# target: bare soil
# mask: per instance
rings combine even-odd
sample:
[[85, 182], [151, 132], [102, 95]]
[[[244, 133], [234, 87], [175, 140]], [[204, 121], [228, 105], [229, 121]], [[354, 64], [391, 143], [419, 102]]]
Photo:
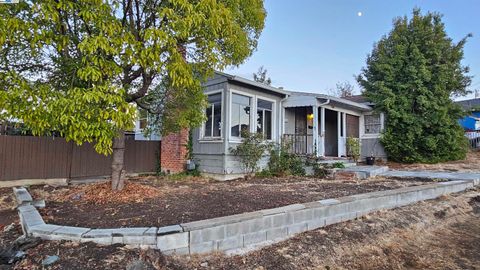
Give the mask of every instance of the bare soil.
[[466, 159], [462, 160], [452, 161], [442, 163], [432, 164], [423, 164], [421, 163], [407, 164], [391, 162], [387, 162], [386, 164], [390, 169], [399, 170], [433, 170], [437, 171], [464, 172], [480, 172], [480, 151], [469, 151], [467, 155]]
[[[470, 191], [391, 210], [381, 211], [369, 215], [363, 218], [330, 226], [301, 234], [293, 238], [245, 255], [227, 256], [220, 254], [214, 254], [203, 256], [163, 256], [160, 251], [148, 250], [128, 249], [120, 245], [108, 246], [100, 246], [89, 243], [81, 243], [45, 241], [38, 246], [27, 251], [27, 258], [13, 266], [0, 266], [0, 269], [42, 269], [41, 262], [47, 255], [58, 255], [61, 259], [48, 269], [123, 269], [134, 261], [140, 260], [151, 269], [269, 269], [478, 269], [480, 264], [480, 198], [480, 188]], [[19, 235], [18, 225], [16, 230], [6, 233], [0, 232], [0, 244], [12, 239], [12, 233]]]
[[41, 211], [42, 215], [47, 222], [55, 224], [95, 228], [106, 228], [132, 226], [163, 226], [260, 210], [294, 204], [375, 191], [394, 189], [407, 186], [424, 184], [424, 181], [409, 180], [405, 181], [382, 178], [359, 181], [330, 181], [304, 177], [298, 178], [279, 178], [239, 180], [224, 182], [210, 181], [198, 178], [191, 180], [173, 182], [164, 178], [145, 177], [132, 180], [128, 183], [125, 191], [119, 193], [111, 192], [108, 183], [86, 185], [74, 187], [55, 189], [51, 187], [32, 189], [33, 196], [37, 198], [45, 198], [47, 207]]
[[0, 188], [0, 232], [6, 226], [14, 222], [17, 218], [17, 213], [15, 209], [16, 204], [12, 189], [13, 188]]

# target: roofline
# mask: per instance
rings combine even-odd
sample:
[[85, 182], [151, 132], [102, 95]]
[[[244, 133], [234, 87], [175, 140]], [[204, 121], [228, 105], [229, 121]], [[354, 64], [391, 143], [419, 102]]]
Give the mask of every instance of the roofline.
[[318, 94], [317, 96], [316, 94], [316, 98], [327, 99], [344, 104], [355, 107], [365, 110], [370, 111], [372, 110], [372, 107], [365, 104], [359, 103], [345, 99], [337, 97], [322, 94]]
[[233, 81], [234, 81], [249, 85], [264, 89], [270, 91], [287, 96], [290, 95], [289, 92], [278, 88], [261, 83], [251, 80], [241, 77], [234, 75], [233, 75], [218, 71], [215, 71], [216, 74], [227, 77], [228, 80]]

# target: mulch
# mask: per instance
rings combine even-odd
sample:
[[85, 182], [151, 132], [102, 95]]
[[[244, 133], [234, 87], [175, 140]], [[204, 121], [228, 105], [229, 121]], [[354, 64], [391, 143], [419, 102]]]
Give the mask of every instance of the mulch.
[[196, 179], [184, 181], [172, 181], [167, 179], [147, 177], [134, 179], [128, 182], [124, 191], [120, 192], [110, 192], [108, 183], [86, 185], [77, 187], [54, 189], [50, 187], [45, 189], [39, 188], [33, 189], [33, 197], [43, 196], [46, 200], [47, 207], [41, 210], [41, 214], [48, 223], [63, 225], [96, 228], [134, 227], [164, 226], [242, 213], [283, 206], [296, 203], [301, 203], [362, 193], [399, 188], [405, 186], [424, 184], [419, 181], [403, 181], [388, 179], [378, 179], [358, 182], [352, 181], [329, 181], [303, 177], [276, 178], [240, 180], [224, 182], [215, 182], [202, 179]]

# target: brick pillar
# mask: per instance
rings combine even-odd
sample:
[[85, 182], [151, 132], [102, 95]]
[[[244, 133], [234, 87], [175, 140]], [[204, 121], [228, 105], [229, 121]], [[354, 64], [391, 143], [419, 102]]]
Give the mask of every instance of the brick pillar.
[[185, 171], [186, 157], [188, 152], [187, 145], [188, 141], [189, 133], [188, 129], [184, 129], [177, 133], [172, 133], [166, 136], [163, 136], [161, 140], [160, 163], [162, 171], [168, 173], [177, 173]]

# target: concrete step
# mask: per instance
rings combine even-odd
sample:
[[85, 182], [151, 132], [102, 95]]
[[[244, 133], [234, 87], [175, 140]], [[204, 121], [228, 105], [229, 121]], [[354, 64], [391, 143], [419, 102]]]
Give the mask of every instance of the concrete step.
[[352, 167], [357, 165], [356, 162], [350, 161], [352, 160], [342, 159], [329, 159], [327, 160], [318, 160], [317, 162], [318, 164], [331, 165], [337, 163], [341, 163], [346, 167], [344, 168]]
[[388, 166], [354, 166], [343, 169], [340, 169], [343, 171], [354, 172], [356, 173], [358, 178], [363, 179], [364, 179], [376, 176], [384, 173], [388, 171], [390, 171], [389, 170]]

